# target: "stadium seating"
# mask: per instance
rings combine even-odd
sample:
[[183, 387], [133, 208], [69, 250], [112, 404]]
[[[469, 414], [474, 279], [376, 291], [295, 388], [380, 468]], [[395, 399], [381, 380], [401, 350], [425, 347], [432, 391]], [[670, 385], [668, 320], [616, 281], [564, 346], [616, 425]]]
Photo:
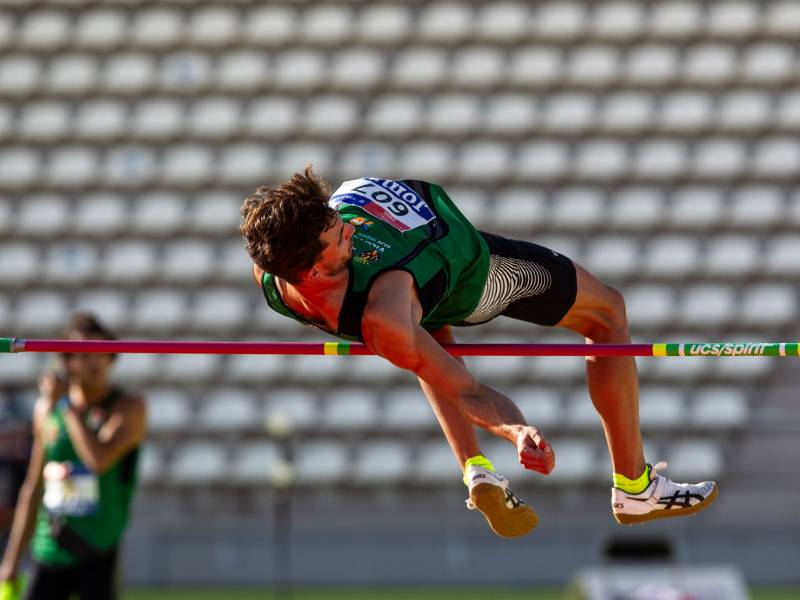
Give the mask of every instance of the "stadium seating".
[[[785, 338], [798, 318], [800, 197], [793, 190], [800, 164], [800, 97], [794, 45], [800, 26], [797, 2], [498, 2], [268, 3], [179, 2], [156, 6], [101, 0], [87, 4], [4, 6], [0, 12], [0, 322], [13, 336], [56, 336], [72, 310], [93, 309], [121, 336], [272, 340], [322, 340], [320, 333], [270, 312], [251, 278], [250, 263], [237, 232], [241, 201], [259, 185], [272, 185], [309, 164], [333, 183], [366, 174], [427, 179], [443, 184], [462, 211], [480, 228], [543, 244], [576, 260], [625, 293], [634, 338], [650, 341], [725, 338], [734, 324], [750, 339]], [[121, 383], [145, 388], [154, 440], [144, 457], [143, 477], [151, 485], [258, 485], [295, 480], [300, 486], [383, 485], [458, 479], [458, 468], [414, 379], [379, 359], [300, 356], [164, 357], [122, 355], [116, 371]], [[638, 360], [642, 383], [641, 420], [654, 450], [665, 448], [662, 437], [696, 431], [711, 438], [668, 447], [677, 473], [706, 477], [723, 471], [731, 437], [750, 417], [751, 381], [766, 382], [775, 362], [757, 359]], [[583, 358], [484, 358], [467, 360], [480, 378], [511, 394], [528, 418], [564, 441], [552, 486], [596, 485], [598, 418], [586, 391]], [[456, 332], [465, 339], [528, 341], [545, 335], [540, 328], [501, 318], [488, 326]], [[0, 364], [0, 386], [33, 386], [43, 360], [23, 354]], [[250, 439], [297, 430], [310, 439], [291, 466], [274, 440]], [[511, 446], [500, 444], [497, 464], [517, 468]]]

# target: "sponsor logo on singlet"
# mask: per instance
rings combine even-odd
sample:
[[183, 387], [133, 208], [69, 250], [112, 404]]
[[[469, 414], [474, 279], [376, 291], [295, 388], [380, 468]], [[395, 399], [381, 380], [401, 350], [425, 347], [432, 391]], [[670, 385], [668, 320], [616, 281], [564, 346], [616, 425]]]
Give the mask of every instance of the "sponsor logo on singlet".
[[361, 264], [368, 264], [379, 261], [381, 257], [380, 252], [375, 249], [363, 251], [353, 258], [353, 260]]
[[378, 219], [403, 232], [422, 226], [434, 220], [435, 216], [426, 202], [412, 189], [400, 182], [376, 178], [364, 178], [345, 182], [335, 191], [329, 202], [331, 207], [336, 208], [343, 203], [359, 207]]

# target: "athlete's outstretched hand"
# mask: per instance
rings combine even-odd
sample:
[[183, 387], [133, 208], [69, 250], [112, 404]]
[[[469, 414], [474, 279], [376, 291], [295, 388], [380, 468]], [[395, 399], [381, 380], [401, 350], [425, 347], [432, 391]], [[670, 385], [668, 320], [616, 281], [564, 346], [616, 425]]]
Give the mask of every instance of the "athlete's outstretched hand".
[[525, 468], [547, 475], [552, 471], [555, 465], [555, 455], [551, 447], [536, 427], [530, 426], [526, 426], [519, 434], [517, 438], [517, 445], [520, 462]]

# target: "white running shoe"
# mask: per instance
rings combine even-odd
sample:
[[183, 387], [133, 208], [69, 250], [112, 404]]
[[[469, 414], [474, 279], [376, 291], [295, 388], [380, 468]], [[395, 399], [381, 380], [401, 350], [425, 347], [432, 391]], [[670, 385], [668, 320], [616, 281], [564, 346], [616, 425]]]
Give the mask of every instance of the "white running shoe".
[[706, 481], [696, 484], [679, 484], [656, 472], [667, 468], [667, 462], [660, 462], [650, 469], [651, 483], [641, 494], [629, 494], [617, 488], [612, 488], [612, 508], [615, 519], [621, 524], [636, 524], [658, 519], [692, 514], [705, 510], [718, 496], [718, 487], [715, 481]]
[[538, 522], [538, 518], [534, 509], [519, 499], [508, 487], [508, 480], [501, 475], [482, 467], [472, 465], [466, 468], [464, 479], [469, 489], [469, 497], [466, 501], [467, 508], [471, 510], [478, 510], [483, 514], [493, 531], [499, 536], [510, 538], [524, 536], [535, 528]]

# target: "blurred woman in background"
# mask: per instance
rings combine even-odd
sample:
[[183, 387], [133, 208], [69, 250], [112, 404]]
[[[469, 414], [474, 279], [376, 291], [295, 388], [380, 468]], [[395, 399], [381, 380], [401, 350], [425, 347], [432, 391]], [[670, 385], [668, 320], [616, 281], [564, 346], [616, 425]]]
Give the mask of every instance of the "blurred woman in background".
[[[82, 600], [116, 599], [116, 570], [119, 544], [127, 526], [130, 507], [136, 484], [139, 447], [146, 433], [145, 404], [142, 398], [128, 393], [112, 384], [110, 380], [115, 354], [60, 354], [51, 371], [44, 373], [39, 382], [40, 396], [35, 405], [33, 419], [33, 448], [25, 482], [19, 496], [10, 537], [0, 569], [0, 581], [14, 582], [21, 559], [30, 542], [34, 566], [26, 596], [30, 600], [66, 600], [75, 594]], [[69, 339], [114, 339], [113, 335], [91, 314], [80, 313], [73, 316], [63, 336]]]

